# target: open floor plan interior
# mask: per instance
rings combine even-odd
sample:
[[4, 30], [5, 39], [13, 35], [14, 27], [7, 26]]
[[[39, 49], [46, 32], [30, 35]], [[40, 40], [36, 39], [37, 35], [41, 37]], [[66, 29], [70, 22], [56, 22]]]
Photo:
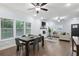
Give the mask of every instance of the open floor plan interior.
[[79, 33], [79, 3], [0, 3], [0, 56], [79, 56], [79, 43], [78, 39]]

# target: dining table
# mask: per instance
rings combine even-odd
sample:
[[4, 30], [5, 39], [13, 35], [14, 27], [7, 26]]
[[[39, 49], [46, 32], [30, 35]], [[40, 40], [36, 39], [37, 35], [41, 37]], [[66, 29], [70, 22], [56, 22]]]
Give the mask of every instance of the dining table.
[[[75, 53], [76, 51], [76, 55], [79, 56], [79, 37], [75, 36], [73, 36], [72, 39], [72, 56], [74, 51]], [[76, 50], [73, 48], [76, 47]]]
[[39, 37], [42, 38], [41, 41], [41, 46], [44, 47], [44, 36], [27, 36], [25, 37], [19, 37], [20, 39], [19, 40], [23, 42], [25, 42], [25, 56], [29, 56], [29, 43], [33, 41], [37, 38]]

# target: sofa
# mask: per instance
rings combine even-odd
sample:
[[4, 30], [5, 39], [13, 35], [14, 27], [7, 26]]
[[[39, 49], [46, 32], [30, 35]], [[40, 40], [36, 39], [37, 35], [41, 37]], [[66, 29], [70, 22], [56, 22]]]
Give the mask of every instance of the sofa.
[[71, 38], [69, 33], [63, 32], [64, 33], [60, 33], [59, 38], [59, 40], [66, 41], [70, 41], [70, 37]]

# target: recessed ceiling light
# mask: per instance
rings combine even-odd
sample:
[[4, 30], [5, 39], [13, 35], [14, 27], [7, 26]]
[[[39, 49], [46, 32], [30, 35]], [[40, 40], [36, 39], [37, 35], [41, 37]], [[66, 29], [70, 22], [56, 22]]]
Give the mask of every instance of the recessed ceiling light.
[[67, 7], [71, 6], [71, 3], [67, 3], [66, 5]]

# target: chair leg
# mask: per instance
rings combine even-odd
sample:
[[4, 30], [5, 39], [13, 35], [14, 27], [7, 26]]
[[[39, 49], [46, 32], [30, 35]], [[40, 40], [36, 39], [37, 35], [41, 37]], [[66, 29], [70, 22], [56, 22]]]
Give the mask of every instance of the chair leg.
[[17, 46], [16, 53], [18, 57], [19, 54], [19, 46]]
[[[36, 51], [37, 50], [39, 53], [39, 44], [35, 45], [33, 45], [33, 50], [34, 56]], [[36, 49], [36, 48], [37, 48], [37, 49]]]
[[19, 55], [19, 51], [16, 51], [16, 55], [18, 56]]
[[39, 42], [37, 46], [38, 52], [39, 50]]
[[17, 46], [17, 51], [19, 51], [19, 46]]
[[39, 56], [39, 42], [37, 45], [37, 53]]
[[33, 45], [33, 52], [35, 56], [35, 52], [36, 48], [35, 50], [35, 45]]
[[19, 46], [17, 46], [17, 48], [16, 52], [17, 56], [20, 56], [22, 52], [23, 47]]
[[23, 56], [24, 52], [24, 46], [20, 47], [22, 48], [21, 52]]

